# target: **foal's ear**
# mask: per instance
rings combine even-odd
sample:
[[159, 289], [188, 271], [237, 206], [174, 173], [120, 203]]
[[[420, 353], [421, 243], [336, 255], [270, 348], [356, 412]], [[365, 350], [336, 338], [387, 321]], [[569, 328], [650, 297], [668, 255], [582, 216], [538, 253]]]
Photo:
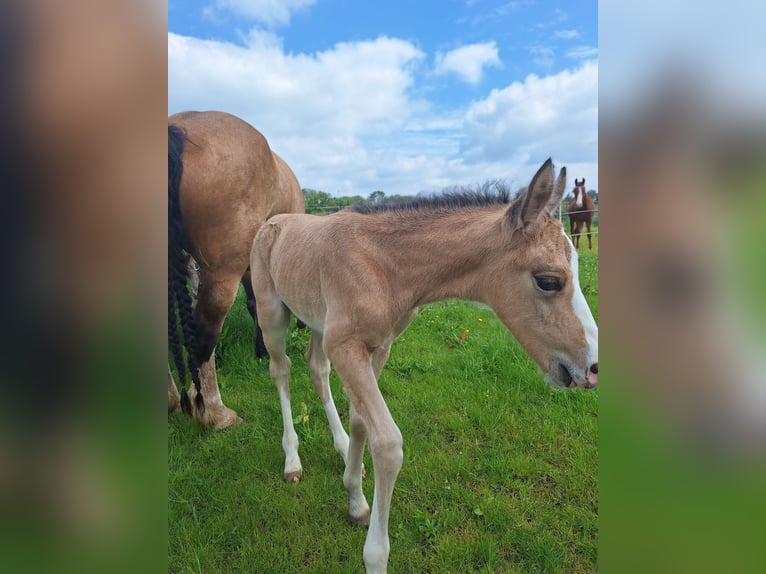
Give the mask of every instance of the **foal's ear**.
[[521, 199], [521, 204], [520, 208], [514, 209], [510, 213], [515, 215], [515, 222], [517, 229], [522, 229], [528, 226], [535, 224], [547, 206], [554, 192], [554, 172], [552, 160], [549, 158], [539, 169], [532, 179], [526, 191]]
[[548, 213], [553, 214], [559, 208], [561, 201], [566, 189], [566, 167], [562, 167], [557, 178], [553, 192], [546, 206]]

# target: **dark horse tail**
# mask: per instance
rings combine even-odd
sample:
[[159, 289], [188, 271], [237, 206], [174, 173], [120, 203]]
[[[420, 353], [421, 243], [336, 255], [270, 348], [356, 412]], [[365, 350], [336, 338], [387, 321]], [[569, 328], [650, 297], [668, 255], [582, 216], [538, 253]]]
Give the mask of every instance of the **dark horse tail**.
[[168, 124], [168, 341], [181, 385], [181, 407], [184, 412], [191, 413], [191, 403], [186, 389], [187, 377], [187, 363], [184, 359], [184, 349], [188, 358], [188, 369], [196, 389], [195, 405], [201, 414], [205, 410], [199, 375], [200, 359], [197, 350], [197, 328], [192, 309], [192, 298], [189, 286], [189, 257], [184, 248], [186, 237], [186, 232], [180, 208], [179, 193], [180, 182], [183, 170], [182, 155], [186, 138], [181, 128]]

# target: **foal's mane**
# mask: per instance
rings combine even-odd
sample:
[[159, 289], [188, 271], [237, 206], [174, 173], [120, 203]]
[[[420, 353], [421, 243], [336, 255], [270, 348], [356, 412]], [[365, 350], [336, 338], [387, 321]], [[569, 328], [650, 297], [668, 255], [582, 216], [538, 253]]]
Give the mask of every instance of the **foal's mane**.
[[485, 207], [498, 205], [509, 204], [511, 199], [508, 191], [502, 190], [493, 192], [482, 191], [449, 192], [440, 194], [421, 197], [408, 201], [377, 204], [358, 204], [351, 207], [352, 211], [362, 214], [397, 213], [408, 214], [421, 212], [432, 212], [474, 207]]

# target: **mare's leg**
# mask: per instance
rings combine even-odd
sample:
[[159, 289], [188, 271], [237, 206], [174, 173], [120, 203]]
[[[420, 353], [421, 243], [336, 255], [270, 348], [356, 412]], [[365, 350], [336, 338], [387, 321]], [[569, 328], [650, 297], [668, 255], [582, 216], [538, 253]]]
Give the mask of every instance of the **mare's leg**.
[[591, 225], [591, 221], [592, 220], [588, 219], [586, 221], [588, 242], [589, 250], [592, 250], [592, 246]]
[[309, 366], [311, 381], [317, 392], [324, 407], [333, 437], [334, 448], [343, 458], [346, 463], [349, 443], [349, 438], [343, 427], [333, 400], [329, 383], [329, 378], [331, 366], [323, 348], [322, 334], [318, 332], [312, 332], [310, 345], [307, 354], [307, 361]]
[[215, 279], [203, 269], [200, 281], [198, 300], [195, 309], [195, 317], [197, 321], [200, 354], [208, 359], [202, 362], [199, 371], [202, 393], [205, 403], [205, 413], [201, 415], [195, 410], [194, 417], [205, 425], [218, 429], [226, 428], [238, 424], [241, 420], [237, 413], [223, 404], [217, 381], [214, 352], [224, 319], [235, 298], [240, 279], [237, 275]]
[[253, 321], [254, 329], [254, 341], [255, 353], [258, 358], [262, 358], [268, 356], [263, 339], [263, 334], [258, 322], [256, 304], [255, 298], [252, 286], [251, 276], [249, 268], [240, 280], [244, 288], [246, 297], [246, 305]]
[[192, 384], [190, 396], [192, 400], [193, 417], [206, 426], [219, 430], [224, 429], [242, 423], [242, 418], [233, 410], [224, 405], [217, 381], [215, 361], [215, 355], [213, 352], [209, 359], [200, 366], [199, 373], [202, 393], [205, 404], [205, 412], [201, 415], [194, 406], [194, 399], [196, 395], [196, 390]]
[[580, 235], [582, 227], [582, 222], [578, 220], [578, 221], [575, 222], [575, 226], [573, 234], [573, 242], [575, 246], [576, 249], [579, 249], [579, 245]]
[[[361, 457], [357, 458], [363, 449], [364, 430], [368, 439], [375, 475], [373, 504], [369, 522], [369, 529], [364, 548], [364, 563], [368, 574], [386, 572], [390, 546], [388, 534], [389, 512], [394, 485], [403, 461], [402, 437], [378, 388], [369, 353], [363, 341], [352, 338], [333, 338], [324, 344], [329, 356], [335, 366], [353, 406], [349, 452], [349, 465], [344, 476], [344, 483], [349, 491], [351, 521], [362, 522], [364, 517], [358, 515], [360, 510], [365, 511], [366, 502], [359, 495], [362, 489], [357, 487], [357, 477], [361, 476]], [[324, 336], [329, 339], [329, 333]]]
[[570, 215], [569, 217], [570, 225], [570, 235], [572, 239], [572, 240], [574, 244], [575, 238], [575, 219], [574, 217]]
[[176, 412], [180, 410], [180, 395], [178, 390], [175, 384], [171, 372], [169, 364], [168, 367], [168, 413]]

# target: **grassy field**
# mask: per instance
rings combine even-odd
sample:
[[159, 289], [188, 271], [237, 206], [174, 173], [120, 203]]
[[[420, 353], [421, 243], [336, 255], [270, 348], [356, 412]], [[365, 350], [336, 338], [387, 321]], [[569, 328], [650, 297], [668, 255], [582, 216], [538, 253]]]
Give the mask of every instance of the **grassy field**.
[[[550, 390], [533, 363], [489, 310], [455, 301], [427, 306], [394, 346], [379, 384], [404, 438], [404, 464], [395, 487], [390, 520], [391, 551], [388, 572], [437, 573], [488, 572], [577, 574], [596, 571], [597, 523], [597, 391]], [[268, 374], [268, 359], [257, 360], [252, 350], [252, 326], [241, 295], [227, 319], [217, 353], [219, 381], [225, 402], [245, 419], [244, 424], [222, 432], [208, 431], [181, 414], [168, 417], [168, 571], [175, 573], [251, 572], [260, 573], [363, 573], [362, 550], [367, 530], [352, 526], [347, 519], [347, 496], [342, 484], [343, 462], [334, 451], [325, 415], [309, 379], [305, 357], [309, 332], [291, 329], [288, 350], [293, 363], [292, 400], [294, 415], [304, 414], [297, 424], [304, 475], [300, 484], [284, 484], [279, 401]], [[598, 241], [595, 237], [593, 252], [580, 248], [580, 277], [584, 292], [597, 320]], [[347, 402], [334, 372], [330, 381], [338, 409], [347, 429]], [[372, 463], [366, 452], [364, 491], [372, 504]]]

